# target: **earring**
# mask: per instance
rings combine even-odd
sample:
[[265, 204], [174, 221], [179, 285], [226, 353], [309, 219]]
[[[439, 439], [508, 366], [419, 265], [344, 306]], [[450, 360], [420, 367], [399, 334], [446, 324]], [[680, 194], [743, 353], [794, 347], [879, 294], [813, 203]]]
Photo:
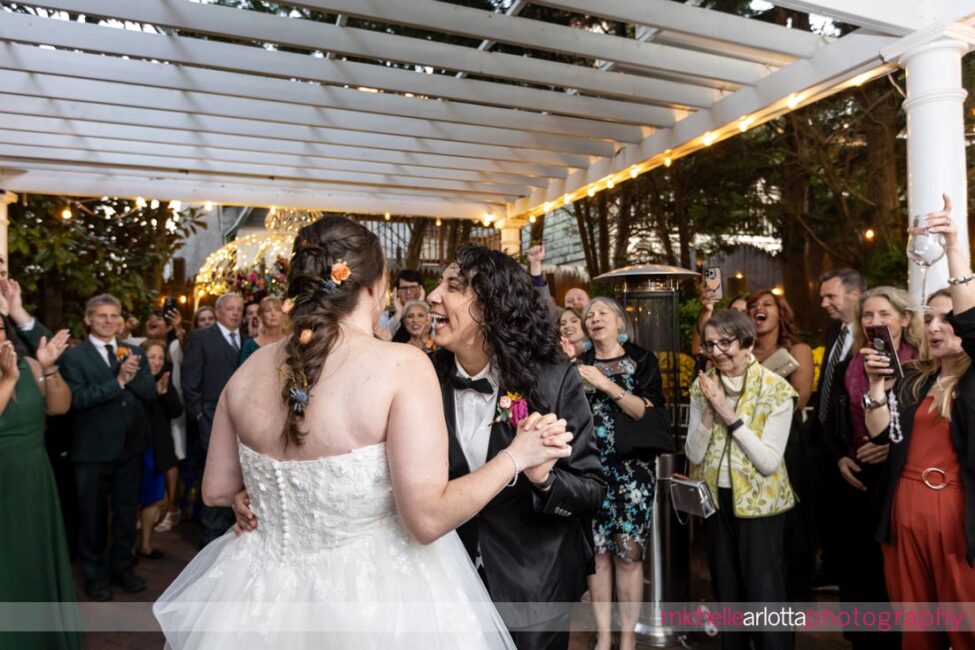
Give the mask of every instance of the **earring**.
[[620, 344], [624, 344], [628, 342], [629, 338], [629, 337], [625, 332], [618, 334], [617, 339]]
[[582, 342], [581, 346], [583, 350], [583, 351], [587, 352], [591, 350], [593, 346], [591, 342], [587, 339]]

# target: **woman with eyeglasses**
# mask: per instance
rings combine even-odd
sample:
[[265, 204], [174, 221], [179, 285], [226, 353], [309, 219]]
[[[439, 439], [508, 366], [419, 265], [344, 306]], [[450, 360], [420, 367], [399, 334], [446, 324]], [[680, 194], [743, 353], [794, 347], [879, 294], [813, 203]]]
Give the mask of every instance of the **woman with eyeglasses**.
[[[784, 461], [797, 393], [787, 380], [758, 363], [752, 353], [757, 334], [754, 322], [746, 314], [728, 309], [716, 312], [703, 328], [702, 348], [714, 367], [700, 374], [691, 389], [689, 426], [685, 449], [693, 477], [704, 481], [714, 497], [718, 512], [705, 520], [710, 567], [716, 600], [723, 602], [787, 602], [784, 547], [785, 514], [797, 503]], [[755, 632], [755, 645], [763, 650], [792, 648], [792, 633]], [[722, 640], [723, 649], [748, 647], [748, 637], [741, 633], [724, 633]]]
[[[882, 544], [886, 582], [891, 602], [958, 603], [975, 601], [975, 379], [971, 359], [975, 352], [975, 276], [967, 259], [967, 247], [962, 244], [950, 219], [951, 201], [946, 195], [944, 210], [926, 215], [929, 232], [944, 236], [950, 286], [931, 295], [923, 318], [927, 357], [905, 364], [903, 377], [891, 386], [892, 371], [888, 358], [870, 347], [860, 350], [870, 382], [864, 403], [866, 428], [874, 444], [890, 444], [877, 538]], [[975, 632], [966, 630], [902, 633], [902, 646], [905, 650], [943, 648], [975, 648]]]

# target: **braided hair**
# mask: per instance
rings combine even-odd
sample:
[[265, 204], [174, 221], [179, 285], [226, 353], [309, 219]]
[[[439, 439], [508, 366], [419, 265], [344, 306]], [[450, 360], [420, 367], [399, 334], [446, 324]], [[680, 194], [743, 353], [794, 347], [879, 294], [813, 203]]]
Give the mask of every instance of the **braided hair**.
[[[343, 217], [327, 216], [299, 230], [295, 240], [288, 281], [288, 297], [295, 303], [289, 314], [293, 330], [285, 342], [286, 375], [280, 396], [289, 409], [282, 435], [286, 444], [302, 445], [306, 432], [302, 430], [304, 411], [311, 390], [317, 384], [327, 357], [340, 336], [340, 320], [357, 308], [361, 288], [371, 286], [384, 276], [386, 267], [381, 243], [376, 235], [360, 224]], [[342, 273], [344, 267], [349, 274]]]

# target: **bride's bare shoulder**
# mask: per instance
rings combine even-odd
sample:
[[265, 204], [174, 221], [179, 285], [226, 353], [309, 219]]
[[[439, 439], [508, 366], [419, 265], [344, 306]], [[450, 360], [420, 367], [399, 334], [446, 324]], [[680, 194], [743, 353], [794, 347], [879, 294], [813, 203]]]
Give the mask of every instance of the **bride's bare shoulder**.
[[374, 338], [372, 345], [374, 353], [386, 363], [398, 370], [413, 372], [421, 371], [433, 367], [429, 356], [424, 352], [415, 346], [403, 343], [384, 342]]

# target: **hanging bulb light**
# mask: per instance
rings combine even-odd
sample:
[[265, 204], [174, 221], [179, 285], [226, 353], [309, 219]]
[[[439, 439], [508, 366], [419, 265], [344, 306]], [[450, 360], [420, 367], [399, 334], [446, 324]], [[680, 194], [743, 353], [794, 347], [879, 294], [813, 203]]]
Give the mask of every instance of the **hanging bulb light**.
[[68, 207], [66, 207], [62, 210], [61, 214], [62, 220], [69, 221], [73, 216], [71, 209]]
[[389, 221], [391, 220], [391, 214], [388, 212], [387, 211], [384, 215], [384, 220], [388, 222]]
[[591, 198], [595, 196], [596, 191], [595, 186], [590, 186], [587, 192], [588, 196]]
[[439, 218], [437, 218], [435, 223], [437, 227], [441, 227], [442, 225], [442, 220]]
[[529, 218], [529, 222], [532, 224], [536, 223], [537, 219], [538, 218], [534, 215], [531, 215]]
[[210, 201], [205, 201], [203, 207], [204, 210], [208, 212], [212, 211], [213, 207], [214, 207], [212, 202]]
[[147, 207], [147, 203], [145, 199], [144, 198], [140, 196], [141, 197], [136, 197], [135, 202], [137, 210], [138, 209], [143, 209]]

